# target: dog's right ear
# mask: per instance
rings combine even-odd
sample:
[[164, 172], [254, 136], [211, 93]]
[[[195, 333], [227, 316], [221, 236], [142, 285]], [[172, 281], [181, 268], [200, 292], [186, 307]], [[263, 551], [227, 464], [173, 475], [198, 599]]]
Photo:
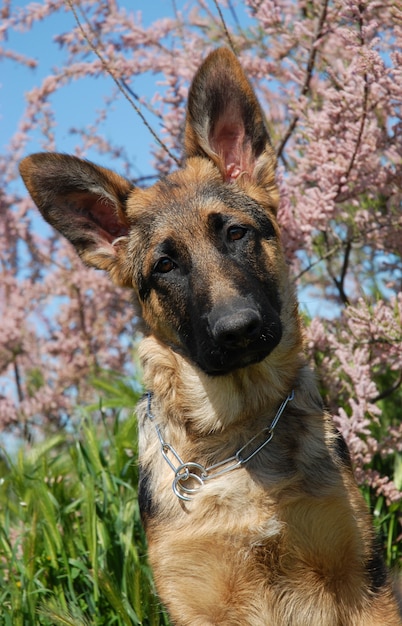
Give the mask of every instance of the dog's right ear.
[[119, 257], [122, 258], [129, 229], [129, 224], [126, 214], [126, 199], [133, 187], [130, 182], [111, 171], [73, 156], [53, 153], [39, 153], [26, 157], [20, 164], [20, 172], [29, 193], [45, 219], [74, 245], [78, 253], [86, 264], [99, 269], [107, 270], [117, 284], [122, 284], [119, 267]]
[[275, 185], [275, 176], [276, 158], [270, 143], [269, 136], [265, 125], [264, 116], [258, 100], [235, 55], [228, 48], [219, 48], [210, 54], [204, 61], [194, 78], [189, 93], [185, 135], [185, 149], [187, 157], [200, 156], [211, 160], [217, 165], [225, 182], [233, 182], [242, 177], [263, 188], [271, 197], [273, 208], [277, 200], [277, 191]]

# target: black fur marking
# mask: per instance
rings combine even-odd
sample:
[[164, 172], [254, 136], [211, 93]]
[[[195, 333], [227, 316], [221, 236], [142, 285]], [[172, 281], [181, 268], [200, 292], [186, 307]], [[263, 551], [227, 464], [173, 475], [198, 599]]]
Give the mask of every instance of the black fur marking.
[[352, 468], [351, 461], [350, 453], [347, 445], [341, 433], [337, 431], [336, 446], [336, 453], [338, 457], [344, 465], [351, 469]]
[[370, 557], [366, 564], [366, 568], [369, 576], [370, 589], [373, 594], [380, 592], [383, 587], [387, 584], [387, 570], [382, 555], [382, 550], [380, 542], [376, 537], [373, 542], [372, 552]]
[[157, 515], [157, 508], [152, 497], [151, 478], [149, 470], [146, 470], [140, 465], [139, 472], [138, 499], [142, 524], [146, 529], [147, 522]]

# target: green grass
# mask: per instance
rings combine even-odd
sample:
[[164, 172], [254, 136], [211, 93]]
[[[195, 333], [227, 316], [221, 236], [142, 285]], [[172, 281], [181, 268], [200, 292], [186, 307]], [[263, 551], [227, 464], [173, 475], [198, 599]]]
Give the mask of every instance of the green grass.
[[61, 436], [53, 438], [29, 451], [21, 449], [16, 460], [8, 459], [1, 469], [0, 506], [0, 623], [6, 626], [94, 625], [98, 626], [167, 625], [168, 621], [157, 601], [150, 571], [146, 559], [146, 545], [137, 503], [136, 424], [134, 416], [121, 421], [117, 416], [110, 430], [106, 422], [84, 419], [79, 435], [75, 437]]

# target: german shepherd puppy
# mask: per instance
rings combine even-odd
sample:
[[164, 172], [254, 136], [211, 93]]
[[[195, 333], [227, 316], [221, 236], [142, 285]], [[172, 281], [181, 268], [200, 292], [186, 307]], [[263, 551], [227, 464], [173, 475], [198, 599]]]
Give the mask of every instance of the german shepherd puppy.
[[20, 171], [28, 190], [46, 220], [71, 241], [86, 264], [108, 271], [114, 283], [133, 289], [147, 330], [140, 349], [147, 395], [139, 405], [141, 482], [140, 502], [157, 589], [173, 620], [177, 626], [395, 626], [402, 623], [378, 549], [367, 509], [355, 485], [345, 445], [323, 409], [315, 381], [303, 357], [303, 337], [294, 288], [288, 274], [276, 218], [278, 192], [275, 183], [275, 159], [259, 103], [235, 56], [223, 47], [210, 54], [196, 74], [190, 90], [185, 131], [185, 166], [147, 189], [139, 189], [117, 174], [76, 157], [59, 154], [36, 154], [22, 160]]

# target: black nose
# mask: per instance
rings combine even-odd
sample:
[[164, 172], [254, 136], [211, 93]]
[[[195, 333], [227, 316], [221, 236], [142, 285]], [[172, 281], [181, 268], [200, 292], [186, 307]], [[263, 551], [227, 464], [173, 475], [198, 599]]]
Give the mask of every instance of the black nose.
[[231, 349], [245, 347], [255, 340], [259, 338], [262, 328], [262, 319], [258, 311], [252, 308], [241, 308], [243, 309], [222, 313], [218, 316], [210, 316], [210, 327], [213, 338], [220, 346]]

